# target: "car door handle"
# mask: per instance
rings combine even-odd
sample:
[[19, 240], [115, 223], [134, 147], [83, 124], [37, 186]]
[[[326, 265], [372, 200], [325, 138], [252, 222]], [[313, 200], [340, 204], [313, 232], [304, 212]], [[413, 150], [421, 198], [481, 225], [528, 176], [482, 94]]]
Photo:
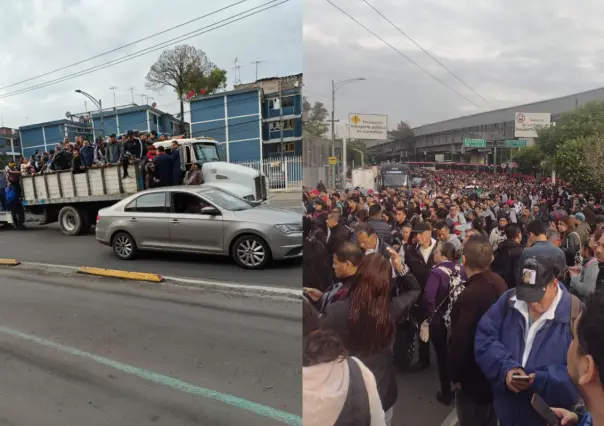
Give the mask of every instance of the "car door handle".
[[176, 219], [172, 219], [170, 222], [174, 224], [178, 224], [179, 222], [180, 221]]

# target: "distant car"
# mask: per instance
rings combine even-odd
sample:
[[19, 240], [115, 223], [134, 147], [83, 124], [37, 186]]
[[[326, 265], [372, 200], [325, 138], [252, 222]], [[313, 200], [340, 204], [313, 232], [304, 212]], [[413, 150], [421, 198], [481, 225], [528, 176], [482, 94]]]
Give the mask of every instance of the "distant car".
[[251, 269], [263, 269], [270, 261], [302, 257], [302, 215], [293, 211], [247, 201], [219, 188], [203, 186], [178, 186], [150, 189], [131, 196], [110, 207], [100, 210], [98, 214], [95, 233], [98, 242], [112, 247], [115, 255], [122, 260], [134, 259], [138, 251], [158, 251], [185, 252], [231, 256], [240, 267]]

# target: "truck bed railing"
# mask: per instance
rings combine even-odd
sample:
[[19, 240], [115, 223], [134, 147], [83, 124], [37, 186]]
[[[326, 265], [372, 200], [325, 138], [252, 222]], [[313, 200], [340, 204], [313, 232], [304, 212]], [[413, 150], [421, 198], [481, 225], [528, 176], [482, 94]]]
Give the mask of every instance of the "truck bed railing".
[[119, 200], [142, 189], [143, 185], [138, 165], [132, 163], [128, 167], [129, 178], [122, 179], [123, 169], [121, 165], [109, 165], [105, 167], [95, 167], [87, 169], [82, 173], [74, 173], [70, 170], [49, 172], [42, 174], [22, 176], [21, 181], [23, 196], [23, 204], [26, 206], [69, 203]]

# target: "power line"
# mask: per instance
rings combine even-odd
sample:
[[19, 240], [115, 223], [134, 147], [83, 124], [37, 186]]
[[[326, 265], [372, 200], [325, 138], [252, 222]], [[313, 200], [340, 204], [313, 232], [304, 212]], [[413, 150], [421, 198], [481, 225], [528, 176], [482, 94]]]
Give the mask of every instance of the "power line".
[[398, 49], [389, 43], [380, 36], [356, 19], [330, 0], [325, 0], [329, 3], [343, 14], [352, 20], [368, 32], [377, 38], [397, 53], [402, 56], [418, 68], [427, 74], [435, 80], [449, 89], [465, 100], [476, 107], [485, 111], [486, 109], [478, 105], [470, 99], [462, 94], [458, 91], [450, 86], [445, 82], [436, 76], [425, 69], [402, 52]]
[[494, 109], [498, 108], [494, 105], [483, 96], [470, 86], [463, 80], [425, 49], [410, 36], [403, 31], [400, 27], [395, 24], [374, 6], [369, 3], [368, 0], [361, 0], [371, 8], [379, 15], [394, 27], [398, 31], [408, 39], [450, 74], [488, 104]]
[[[72, 74], [12, 92], [7, 93], [0, 95], [0, 99], [18, 95], [66, 81], [104, 69], [137, 58], [180, 42], [212, 31], [257, 14], [286, 3], [291, 0], [283, 0], [275, 4], [270, 5], [278, 0], [272, 0], [259, 6], [256, 6], [245, 11], [231, 16], [207, 26], [175, 38], [158, 44], [142, 50], [108, 62], [99, 66], [92, 67]], [[232, 18], [239, 17], [236, 19]]]
[[48, 72], [24, 80], [0, 87], [1, 90], [8, 88], [46, 76], [81, 64], [89, 61], [126, 48], [166, 33], [189, 24], [205, 18], [223, 11], [250, 0], [241, 0], [237, 2], [196, 18], [175, 26], [169, 28], [160, 32], [158, 32], [146, 37], [116, 48], [94, 56]]

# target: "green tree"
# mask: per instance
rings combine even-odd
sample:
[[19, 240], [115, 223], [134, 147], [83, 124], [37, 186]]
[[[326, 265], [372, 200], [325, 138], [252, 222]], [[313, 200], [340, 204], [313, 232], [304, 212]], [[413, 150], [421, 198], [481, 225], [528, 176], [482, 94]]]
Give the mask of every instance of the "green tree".
[[172, 87], [180, 101], [180, 110], [181, 132], [184, 128], [184, 97], [188, 91], [203, 88], [208, 95], [226, 86], [226, 71], [218, 68], [215, 64], [211, 62], [203, 51], [192, 46], [184, 44], [176, 46], [172, 49], [164, 50], [158, 59], [151, 67], [145, 78], [145, 87], [151, 90], [160, 91], [166, 87]]
[[563, 114], [554, 126], [540, 130], [537, 142], [537, 144], [542, 152], [547, 156], [554, 156], [559, 148], [567, 141], [574, 139], [586, 137], [599, 133], [604, 134], [604, 102], [598, 101], [585, 104], [586, 105], [571, 112]]
[[329, 129], [329, 126], [327, 120], [329, 114], [323, 103], [318, 101], [312, 104], [304, 97], [303, 106], [303, 112], [308, 117], [304, 124], [304, 131], [313, 136], [320, 137], [324, 137]]
[[518, 170], [522, 173], [535, 176], [537, 172], [541, 169], [541, 164], [544, 159], [544, 155], [540, 149], [536, 146], [531, 146], [529, 147], [525, 147], [520, 149], [518, 153], [514, 156], [514, 160], [518, 165]]
[[601, 136], [597, 135], [591, 135], [574, 139], [568, 140], [558, 147], [557, 151], [553, 158], [556, 172], [576, 190], [587, 192], [592, 192], [600, 190], [603, 186], [603, 181], [597, 176], [602, 173], [597, 170], [604, 167], [604, 163], [601, 156], [599, 162], [592, 160], [588, 160], [593, 154], [595, 146], [598, 146], [599, 152], [604, 152], [604, 142]]
[[401, 120], [397, 125], [395, 129], [389, 131], [388, 134], [389, 138], [399, 140], [407, 138], [413, 136], [413, 131], [410, 126], [406, 121]]

